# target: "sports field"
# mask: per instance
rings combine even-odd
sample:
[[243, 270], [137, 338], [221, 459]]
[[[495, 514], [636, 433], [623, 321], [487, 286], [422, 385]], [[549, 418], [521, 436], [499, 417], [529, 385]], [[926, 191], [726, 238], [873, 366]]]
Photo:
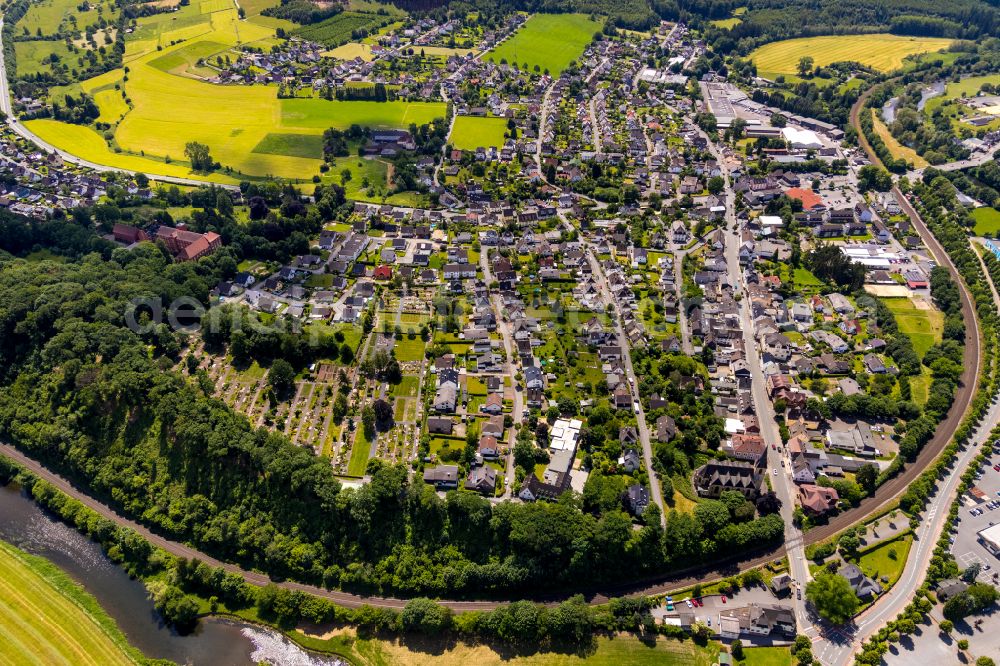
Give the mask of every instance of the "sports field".
[[993, 74], [981, 76], [968, 77], [956, 82], [949, 82], [943, 95], [929, 99], [924, 107], [924, 114], [929, 117], [939, 107], [953, 100], [963, 97], [973, 97], [977, 95], [982, 85], [988, 83], [995, 86], [1000, 84], [1000, 75]]
[[55, 566], [40, 558], [30, 556], [0, 541], [0, 663], [15, 666], [39, 664], [77, 666], [117, 666], [137, 663], [138, 652], [127, 645], [124, 637], [96, 601]]
[[914, 168], [922, 168], [930, 165], [924, 158], [917, 154], [915, 150], [899, 143], [878, 115], [876, 110], [872, 108], [873, 127], [877, 135], [882, 139], [894, 159], [902, 159], [913, 164]]
[[975, 208], [971, 213], [971, 215], [975, 221], [975, 233], [978, 235], [988, 235], [992, 237], [996, 235], [1000, 230], [1000, 211], [988, 206]]
[[922, 358], [929, 348], [934, 344], [941, 341], [942, 337], [944, 317], [942, 313], [923, 300], [919, 304], [911, 298], [885, 298], [884, 302], [894, 315], [900, 331], [909, 337], [918, 356]]
[[543, 71], [548, 70], [553, 76], [557, 76], [574, 60], [580, 56], [593, 37], [594, 33], [601, 30], [602, 24], [592, 20], [585, 14], [535, 14], [530, 17], [512, 37], [504, 42], [487, 56], [491, 60], [498, 63], [503, 59], [510, 63], [526, 64], [530, 70], [537, 66]]
[[913, 37], [885, 34], [869, 34], [865, 35], [824, 36], [786, 40], [767, 44], [753, 51], [750, 56], [757, 68], [760, 75], [769, 79], [779, 75], [796, 74], [799, 61], [803, 56], [812, 56], [815, 66], [823, 66], [834, 62], [855, 61], [881, 71], [891, 71], [900, 67], [905, 57], [915, 54], [940, 50], [948, 46], [953, 40], [943, 38]]
[[[404, 128], [413, 123], [424, 124], [445, 114], [445, 103], [330, 101], [317, 98], [278, 99], [276, 86], [221, 86], [198, 80], [197, 61], [228, 51], [238, 44], [249, 43], [267, 49], [275, 30], [249, 21], [236, 21], [235, 4], [224, 10], [222, 0], [195, 0], [177, 12], [139, 18], [140, 28], [129, 38], [145, 43], [131, 51], [128, 79], [122, 84], [132, 104], [114, 131], [114, 141], [122, 152], [115, 152], [99, 134], [90, 128], [45, 120], [27, 124], [47, 142], [90, 161], [109, 166], [171, 176], [206, 178], [189, 172], [183, 150], [188, 142], [197, 141], [208, 145], [213, 159], [234, 170], [233, 175], [213, 174], [208, 180], [236, 182], [247, 176], [309, 179], [322, 165], [321, 135], [329, 127], [346, 128], [355, 123], [370, 126]], [[109, 94], [98, 99], [102, 122], [114, 122], [122, 111], [121, 104]], [[122, 75], [120, 70], [83, 82], [80, 87], [91, 92], [112, 84]], [[186, 31], [199, 36], [171, 46], [169, 40]]]
[[507, 129], [507, 118], [488, 118], [468, 116], [457, 116], [449, 140], [453, 147], [460, 150], [474, 150], [480, 147], [501, 147], [505, 140], [505, 133]]

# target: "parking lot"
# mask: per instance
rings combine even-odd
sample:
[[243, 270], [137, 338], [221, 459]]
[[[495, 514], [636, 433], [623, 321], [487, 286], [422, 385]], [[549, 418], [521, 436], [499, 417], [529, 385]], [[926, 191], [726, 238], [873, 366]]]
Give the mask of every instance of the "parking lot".
[[960, 567], [965, 568], [974, 564], [980, 564], [983, 569], [980, 574], [980, 580], [995, 583], [999, 577], [1000, 561], [993, 555], [978, 541], [977, 534], [980, 530], [1000, 522], [1000, 471], [994, 470], [994, 465], [1000, 466], [1000, 454], [994, 453], [976, 481], [975, 487], [986, 497], [977, 503], [972, 502], [967, 495], [960, 511], [958, 521], [952, 531], [952, 542], [951, 551]]

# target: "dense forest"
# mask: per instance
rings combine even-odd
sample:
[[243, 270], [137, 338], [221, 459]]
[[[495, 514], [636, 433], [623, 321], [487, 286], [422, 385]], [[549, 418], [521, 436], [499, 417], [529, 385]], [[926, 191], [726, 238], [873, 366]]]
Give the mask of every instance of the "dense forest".
[[[647, 524], [637, 531], [620, 507], [595, 513], [582, 511], [580, 498], [569, 493], [558, 503], [494, 504], [472, 493], [450, 493], [444, 500], [401, 466], [381, 466], [370, 483], [357, 490], [341, 488], [326, 460], [291, 445], [283, 435], [252, 427], [245, 418], [206, 394], [197, 382], [174, 371], [184, 342], [164, 326], [150, 326], [139, 334], [124, 325], [130, 301], [138, 297], [170, 301], [183, 296], [203, 300], [209, 286], [232, 269], [232, 257], [223, 252], [194, 262], [174, 264], [153, 244], [130, 252], [104, 247], [70, 221], [50, 221], [48, 234], [31, 233], [32, 223], [5, 216], [0, 248], [20, 251], [47, 249], [68, 254], [64, 261], [29, 262], [6, 255], [0, 262], [0, 290], [11, 296], [0, 303], [0, 366], [7, 370], [0, 398], [0, 436], [73, 478], [93, 492], [168, 536], [196, 544], [212, 554], [283, 577], [352, 588], [418, 594], [502, 594], [634, 578], [701, 563], [721, 554], [745, 553], [780, 540], [784, 528], [779, 515], [755, 519], [742, 510], [743, 502], [705, 501], [692, 513], [671, 512], [662, 529], [656, 509], [647, 512]], [[77, 248], [51, 241], [75, 236]]]
[[[706, 40], [719, 52], [745, 54], [762, 43], [801, 36], [878, 32], [973, 39], [995, 34], [1000, 26], [1000, 13], [992, 3], [979, 0], [959, 0], [943, 3], [926, 0], [886, 0], [877, 4], [860, 0], [812, 0], [806, 3], [787, 0], [504, 0], [498, 3], [481, 0], [462, 0], [454, 3], [443, 0], [392, 0], [397, 6], [415, 13], [511, 12], [516, 10], [534, 12], [581, 12], [608, 16], [612, 25], [634, 29], [647, 29], [656, 25], [660, 20], [683, 21], [706, 30]], [[727, 18], [735, 7], [748, 7], [740, 23], [731, 29], [714, 28], [706, 21]]]

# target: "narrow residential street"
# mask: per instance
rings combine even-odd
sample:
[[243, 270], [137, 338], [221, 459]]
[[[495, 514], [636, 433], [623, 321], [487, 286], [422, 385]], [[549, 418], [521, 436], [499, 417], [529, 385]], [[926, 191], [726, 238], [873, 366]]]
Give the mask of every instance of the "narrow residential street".
[[622, 314], [616, 302], [612, 297], [607, 278], [592, 248], [587, 244], [587, 257], [604, 297], [605, 303], [613, 307], [615, 332], [622, 352], [622, 359], [629, 382], [629, 386], [633, 401], [633, 407], [637, 421], [637, 430], [642, 447], [644, 464], [649, 473], [651, 498], [660, 510], [661, 524], [665, 525], [666, 517], [660, 481], [653, 468], [651, 439], [643, 407], [638, 391], [638, 382], [632, 365], [630, 344], [621, 326]]
[[[522, 388], [518, 386], [514, 378], [518, 371], [516, 353], [509, 321], [504, 314], [504, 309], [499, 294], [494, 291], [491, 295], [491, 300], [504, 347], [505, 355], [504, 373], [511, 379], [513, 393], [512, 420], [514, 424], [521, 423], [523, 418], [525, 397]], [[515, 480], [515, 469], [513, 452], [516, 432], [514, 428], [508, 428], [506, 435], [506, 441], [508, 449], [505, 468], [505, 487], [503, 499], [511, 499]], [[489, 247], [483, 247], [480, 256], [480, 264], [486, 284], [490, 284], [493, 280], [489, 258]]]

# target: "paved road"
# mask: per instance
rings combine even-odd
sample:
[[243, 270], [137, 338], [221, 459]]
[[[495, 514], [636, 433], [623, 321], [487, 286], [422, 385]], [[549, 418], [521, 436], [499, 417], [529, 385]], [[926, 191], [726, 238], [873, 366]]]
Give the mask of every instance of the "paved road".
[[[849, 662], [854, 651], [861, 643], [899, 613], [912, 598], [913, 593], [924, 580], [935, 542], [946, 525], [948, 509], [962, 474], [976, 454], [977, 446], [969, 446], [961, 454], [955, 466], [928, 503], [928, 508], [916, 533], [916, 543], [906, 564], [902, 577], [891, 590], [857, 618], [854, 625], [841, 630], [824, 629], [824, 635], [814, 640], [813, 653], [827, 666], [840, 666]], [[876, 496], [883, 494], [882, 503], [902, 493], [939, 454], [951, 439], [971, 403], [977, 385], [982, 363], [979, 325], [967, 287], [946, 252], [899, 189], [894, 187], [893, 192], [937, 263], [946, 267], [960, 288], [963, 316], [966, 326], [966, 355], [961, 382], [951, 409], [936, 431], [934, 436], [923, 448], [914, 463], [878, 489]], [[874, 164], [882, 165], [861, 131], [858, 119], [871, 90], [862, 94], [851, 111], [851, 123], [856, 128], [861, 146]], [[1000, 416], [995, 399], [985, 418], [975, 432], [974, 443], [981, 443]]]
[[661, 513], [661, 524], [666, 525], [666, 515], [660, 481], [653, 467], [651, 437], [639, 393], [638, 382], [633, 368], [629, 341], [621, 325], [622, 313], [611, 293], [607, 278], [594, 253], [593, 248], [587, 243], [587, 256], [592, 268], [593, 274], [599, 278], [598, 283], [604, 295], [606, 303], [613, 305], [615, 313], [614, 322], [615, 330], [622, 353], [622, 358], [625, 368], [636, 416], [639, 439], [642, 446], [644, 462], [648, 473], [651, 496]]
[[985, 152], [976, 154], [967, 159], [913, 170], [908, 172], [908, 178], [912, 182], [921, 177], [926, 168], [930, 168], [947, 172], [980, 166], [993, 159], [993, 147]]
[[[512, 422], [516, 424], [521, 423], [523, 417], [525, 398], [523, 389], [515, 382], [514, 377], [517, 371], [517, 356], [509, 321], [504, 312], [503, 304], [498, 293], [494, 291], [491, 295], [491, 300], [497, 320], [497, 327], [500, 332], [506, 355], [505, 368], [506, 375], [513, 381], [514, 397], [512, 411]], [[506, 462], [505, 475], [506, 482], [503, 498], [507, 499], [511, 498], [515, 479], [514, 457], [513, 452], [516, 439], [516, 432], [514, 428], [509, 428], [507, 434], [508, 453]], [[493, 280], [489, 259], [489, 247], [483, 246], [480, 255], [480, 265], [483, 271], [485, 284], [490, 285]]]
[[[741, 242], [739, 225], [736, 216], [736, 196], [726, 161], [716, 145], [702, 132], [715, 158], [722, 169], [726, 196], [726, 222], [724, 251], [729, 279], [738, 296], [742, 291], [744, 297], [740, 299], [740, 312], [745, 358], [751, 374], [751, 394], [766, 449], [767, 468], [765, 472], [771, 480], [775, 492], [781, 502], [781, 515], [785, 524], [785, 549], [790, 565], [790, 572], [797, 585], [803, 588], [810, 578], [804, 551], [803, 533], [794, 523], [793, 517], [796, 504], [796, 490], [791, 474], [791, 465], [782, 466], [783, 445], [772, 404], [767, 394], [761, 354], [755, 335], [754, 321], [750, 301], [746, 296], [739, 256]], [[808, 619], [804, 600], [797, 595], [793, 595], [792, 602], [800, 631], [811, 624]]]

